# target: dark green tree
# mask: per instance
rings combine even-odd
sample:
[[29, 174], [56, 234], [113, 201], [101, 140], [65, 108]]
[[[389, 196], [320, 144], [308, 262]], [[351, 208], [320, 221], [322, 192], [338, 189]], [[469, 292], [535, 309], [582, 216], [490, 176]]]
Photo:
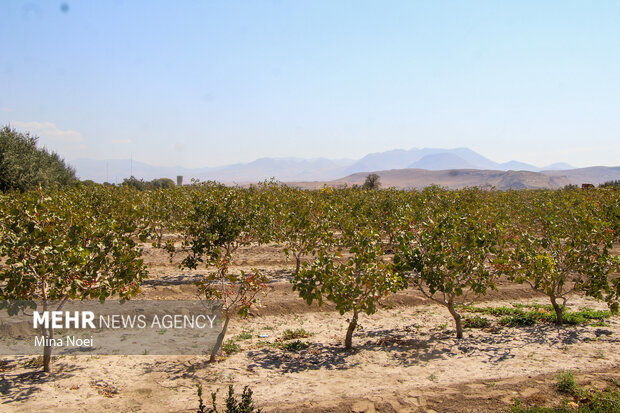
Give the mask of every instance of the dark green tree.
[[379, 189], [381, 185], [380, 178], [381, 177], [377, 174], [373, 173], [367, 176], [362, 188], [372, 190]]
[[6, 125], [0, 131], [0, 191], [6, 191], [12, 189], [23, 191], [33, 189], [40, 185], [44, 187], [68, 185], [77, 182], [74, 170], [70, 167], [55, 153], [36, 146], [38, 138], [26, 133], [20, 133]]

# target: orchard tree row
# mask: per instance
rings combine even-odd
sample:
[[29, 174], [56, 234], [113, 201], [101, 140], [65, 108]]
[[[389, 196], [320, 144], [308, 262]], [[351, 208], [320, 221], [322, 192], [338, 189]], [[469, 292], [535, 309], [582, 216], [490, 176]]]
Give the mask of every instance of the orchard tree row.
[[[379, 190], [356, 188], [302, 190], [270, 183], [243, 188], [210, 183], [197, 183], [190, 186], [141, 191], [131, 186], [117, 187], [90, 185], [21, 193], [8, 191], [0, 196], [0, 299], [40, 299], [44, 301], [93, 298], [103, 300], [112, 295], [128, 298], [135, 294], [147, 272], [141, 258], [141, 244], [148, 241], [172, 254], [183, 254], [182, 268], [207, 267], [210, 272], [198, 285], [204, 297], [223, 301], [224, 325], [217, 344], [222, 344], [230, 319], [236, 314], [247, 315], [260, 292], [266, 289], [267, 277], [258, 270], [236, 273], [229, 269], [240, 247], [268, 243], [275, 245], [293, 262], [292, 288], [309, 303], [331, 301], [341, 314], [350, 316], [344, 345], [350, 349], [360, 313], [373, 314], [382, 297], [412, 286], [447, 309], [454, 319], [458, 338], [464, 334], [456, 304], [464, 294], [482, 295], [495, 288], [500, 275], [546, 294], [555, 311], [557, 324], [562, 324], [568, 294], [575, 292], [606, 301], [617, 312], [620, 293], [618, 258], [611, 251], [620, 240], [620, 190], [614, 187], [584, 190], [556, 190], [499, 191], [474, 189], [447, 190], [432, 186], [421, 191]], [[210, 357], [215, 360], [217, 346]]]

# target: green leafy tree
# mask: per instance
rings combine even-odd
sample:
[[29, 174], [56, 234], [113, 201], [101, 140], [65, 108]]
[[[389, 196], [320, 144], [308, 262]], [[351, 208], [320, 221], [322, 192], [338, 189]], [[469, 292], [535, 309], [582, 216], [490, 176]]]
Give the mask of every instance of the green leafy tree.
[[174, 188], [158, 189], [143, 192], [139, 198], [142, 202], [142, 205], [145, 233], [153, 242], [154, 247], [161, 248], [164, 235], [171, 232], [179, 232], [183, 230], [183, 219], [187, 212], [190, 208], [189, 204], [188, 191], [181, 187], [172, 187]]
[[171, 179], [167, 178], [160, 178], [149, 181], [145, 181], [144, 179], [139, 179], [133, 176], [129, 178], [124, 178], [122, 185], [124, 186], [128, 186], [132, 187], [141, 191], [148, 190], [152, 190], [172, 188], [176, 186], [175, 182]]
[[620, 188], [620, 180], [610, 180], [612, 181], [607, 181], [599, 185], [600, 188]]
[[360, 311], [370, 315], [376, 312], [378, 300], [405, 287], [406, 280], [394, 272], [391, 261], [385, 257], [381, 241], [381, 236], [372, 230], [354, 225], [350, 225], [344, 230], [341, 241], [348, 250], [350, 256], [344, 260], [341, 259], [341, 250], [332, 248], [321, 248], [312, 263], [305, 263], [301, 270], [295, 275], [292, 281], [294, 290], [310, 305], [315, 299], [321, 306], [325, 299], [333, 302], [340, 314], [352, 313], [345, 338], [345, 349], [352, 349], [352, 338], [357, 325]]
[[454, 319], [457, 338], [461, 339], [463, 335], [461, 316], [456, 309], [457, 299], [469, 292], [479, 295], [485, 294], [488, 288], [495, 288], [495, 282], [498, 275], [497, 266], [502, 262], [501, 247], [503, 236], [501, 227], [494, 217], [488, 195], [474, 189], [459, 191], [444, 191], [437, 188], [428, 188], [424, 193], [426, 208], [418, 211], [419, 221], [412, 223], [410, 230], [401, 237], [394, 260], [400, 270], [409, 272], [411, 284], [419, 289], [425, 296], [446, 307]]
[[[234, 253], [241, 247], [249, 245], [254, 242], [262, 242], [264, 234], [255, 223], [260, 222], [259, 207], [251, 191], [240, 188], [229, 188], [211, 183], [195, 185], [191, 194], [190, 209], [182, 223], [182, 244], [180, 249], [188, 254], [181, 263], [182, 267], [194, 269], [203, 264], [213, 269], [204, 279], [197, 283], [200, 293], [208, 300], [219, 300], [222, 304], [223, 326], [210, 356], [210, 361], [214, 362], [224, 340], [231, 317], [235, 314], [245, 317], [249, 314], [251, 306], [255, 304], [257, 294], [265, 289], [268, 278], [256, 269], [247, 273], [243, 271], [238, 274], [232, 274], [229, 270]], [[177, 249], [172, 242], [167, 242], [166, 247], [173, 254]]]
[[269, 194], [269, 200], [264, 203], [270, 204], [272, 208], [274, 238], [284, 244], [283, 251], [289, 259], [291, 255], [295, 261], [295, 273], [300, 272], [302, 257], [306, 254], [312, 253], [334, 236], [330, 230], [328, 217], [331, 208], [324, 195], [317, 192], [304, 191], [284, 186], [272, 188]]
[[58, 155], [36, 146], [38, 138], [25, 133], [20, 133], [6, 125], [0, 131], [0, 191], [6, 191], [12, 189], [22, 191], [36, 189], [39, 185], [43, 187], [60, 186], [76, 183], [75, 171], [66, 165]]
[[[54, 305], [53, 310], [59, 311], [68, 299], [82, 300], [87, 298], [104, 300], [114, 294], [125, 300], [138, 292], [139, 286], [146, 273], [141, 256], [141, 249], [132, 238], [135, 229], [124, 221], [115, 219], [97, 219], [90, 210], [77, 208], [72, 196], [59, 192], [47, 194], [40, 190], [12, 197], [10, 201], [1, 203], [0, 257], [5, 260], [0, 267], [0, 300], [41, 300], [44, 312]], [[52, 347], [47, 344], [44, 348], [43, 367], [45, 372], [51, 372]], [[43, 328], [43, 335], [49, 339], [53, 338], [53, 328]]]
[[596, 190], [590, 191], [541, 191], [529, 193], [526, 197], [515, 193], [510, 208], [515, 213], [511, 223], [511, 259], [505, 270], [516, 282], [529, 284], [533, 289], [547, 295], [555, 311], [557, 324], [563, 324], [563, 314], [569, 294], [579, 292], [598, 299], [606, 299], [613, 311], [618, 311], [618, 305], [614, 298], [613, 285], [619, 282], [610, 275], [618, 269], [618, 258], [612, 255], [611, 251], [616, 235], [613, 227], [603, 212]]
[[366, 189], [371, 190], [379, 189], [381, 185], [380, 178], [381, 177], [377, 174], [373, 173], [368, 175], [367, 176], [363, 185], [362, 184], [362, 188]]

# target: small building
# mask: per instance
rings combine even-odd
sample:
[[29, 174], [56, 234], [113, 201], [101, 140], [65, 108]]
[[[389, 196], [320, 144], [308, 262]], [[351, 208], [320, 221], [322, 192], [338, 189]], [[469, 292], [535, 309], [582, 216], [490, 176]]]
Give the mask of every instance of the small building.
[[581, 186], [582, 189], [585, 189], [594, 188], [594, 185], [590, 183], [583, 183]]
[[177, 186], [182, 186], [183, 184], [183, 176], [177, 176]]

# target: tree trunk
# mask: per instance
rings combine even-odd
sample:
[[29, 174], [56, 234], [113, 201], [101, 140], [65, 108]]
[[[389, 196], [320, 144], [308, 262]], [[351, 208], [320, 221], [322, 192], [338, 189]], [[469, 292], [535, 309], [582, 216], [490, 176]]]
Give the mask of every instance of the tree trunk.
[[227, 329], [230, 318], [230, 316], [226, 315], [225, 314], [222, 330], [218, 336], [216, 343], [213, 349], [212, 350], [210, 357], [210, 362], [215, 362], [216, 360], [216, 356], [220, 349], [222, 345]]
[[298, 274], [300, 270], [301, 262], [301, 254], [297, 256], [296, 257], [296, 265], [295, 274]]
[[357, 325], [358, 317], [358, 309], [354, 310], [353, 316], [349, 324], [345, 340], [345, 349], [349, 350], [350, 349], [352, 348], [352, 339], [353, 333]]
[[551, 303], [556, 314], [556, 324], [561, 325], [563, 325], [563, 306], [561, 307], [556, 301], [556, 297], [551, 295], [550, 300], [551, 298]]
[[46, 373], [51, 373], [51, 365], [52, 347], [50, 344], [53, 339], [53, 330], [50, 325], [50, 327], [44, 330], [44, 340], [43, 365], [43, 371]]
[[447, 307], [450, 313], [453, 317], [455, 321], [456, 328], [457, 334], [457, 339], [462, 339], [463, 337], [463, 330], [462, 325], [461, 318], [460, 314], [456, 312], [453, 302], [448, 302]]

